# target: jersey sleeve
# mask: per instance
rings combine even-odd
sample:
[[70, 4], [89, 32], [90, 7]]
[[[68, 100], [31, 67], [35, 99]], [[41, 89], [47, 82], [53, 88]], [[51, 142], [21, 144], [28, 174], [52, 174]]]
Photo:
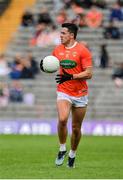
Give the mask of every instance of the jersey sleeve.
[[55, 56], [55, 48], [52, 52], [52, 55]]
[[52, 50], [52, 55], [55, 56], [57, 55], [56, 50], [56, 48], [54, 48], [53, 52]]
[[82, 54], [81, 59], [81, 61], [83, 69], [86, 69], [88, 67], [92, 67], [92, 55], [90, 51], [87, 49], [89, 48], [83, 47], [81, 54]]

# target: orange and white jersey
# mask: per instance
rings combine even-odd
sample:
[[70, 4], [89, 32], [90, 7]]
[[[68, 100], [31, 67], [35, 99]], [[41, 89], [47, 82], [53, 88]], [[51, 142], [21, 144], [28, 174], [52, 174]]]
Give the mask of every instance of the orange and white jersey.
[[[69, 48], [68, 48], [63, 45], [62, 44], [57, 46], [54, 50], [52, 54], [57, 57], [60, 61], [60, 74], [62, 74], [63, 68], [67, 73], [72, 74], [76, 74], [84, 71], [86, 68], [91, 67], [92, 67], [92, 57], [91, 52], [88, 50], [89, 49], [82, 44], [77, 42], [75, 42], [73, 46]], [[88, 87], [86, 81], [87, 80], [82, 80], [78, 79], [80, 80], [70, 80], [58, 85], [57, 87], [57, 91], [65, 93], [71, 96], [80, 97], [88, 94]]]

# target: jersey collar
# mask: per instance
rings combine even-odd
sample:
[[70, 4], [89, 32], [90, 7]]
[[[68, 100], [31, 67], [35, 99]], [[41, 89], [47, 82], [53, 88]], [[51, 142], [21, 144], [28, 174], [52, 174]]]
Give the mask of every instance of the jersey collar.
[[67, 49], [71, 49], [76, 46], [77, 42], [75, 40], [75, 43], [70, 47], [64, 47]]

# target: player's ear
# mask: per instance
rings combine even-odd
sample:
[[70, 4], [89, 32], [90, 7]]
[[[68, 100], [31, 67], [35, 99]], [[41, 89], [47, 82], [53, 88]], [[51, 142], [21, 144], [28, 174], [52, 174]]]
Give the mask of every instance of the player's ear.
[[74, 33], [71, 32], [70, 35], [74, 40]]

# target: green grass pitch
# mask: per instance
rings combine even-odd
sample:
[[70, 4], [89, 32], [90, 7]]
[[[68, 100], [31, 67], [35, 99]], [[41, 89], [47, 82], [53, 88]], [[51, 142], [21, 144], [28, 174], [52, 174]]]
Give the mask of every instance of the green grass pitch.
[[[66, 167], [67, 156], [64, 163], [62, 167], [56, 167], [54, 163], [58, 149], [58, 140], [57, 136], [45, 136], [19, 135], [1, 135], [0, 138], [0, 179], [4, 178], [18, 179], [16, 178], [24, 179], [28, 178], [29, 179], [88, 179], [123, 179], [123, 137], [102, 137], [84, 136], [80, 143], [77, 154], [76, 161], [76, 169], [70, 169]], [[69, 137], [67, 143], [68, 145], [70, 141]], [[66, 147], [69, 149], [69, 145]]]

